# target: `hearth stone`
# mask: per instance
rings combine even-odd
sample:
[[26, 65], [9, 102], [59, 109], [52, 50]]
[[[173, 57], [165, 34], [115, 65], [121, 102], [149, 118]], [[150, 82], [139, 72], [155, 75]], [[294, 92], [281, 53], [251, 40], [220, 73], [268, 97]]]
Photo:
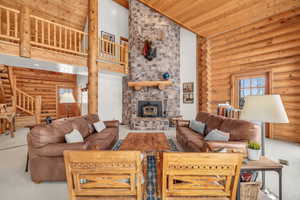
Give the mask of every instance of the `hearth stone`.
[[168, 130], [169, 128], [169, 119], [167, 118], [144, 118], [138, 117], [136, 118], [132, 118], [130, 121], [130, 129], [135, 130]]

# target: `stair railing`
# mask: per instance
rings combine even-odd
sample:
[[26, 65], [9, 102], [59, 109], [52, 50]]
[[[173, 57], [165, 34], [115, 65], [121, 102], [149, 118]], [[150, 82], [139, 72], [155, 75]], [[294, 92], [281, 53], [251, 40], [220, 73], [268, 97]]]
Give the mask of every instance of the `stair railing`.
[[35, 97], [31, 96], [17, 88], [15, 88], [16, 94], [16, 107], [21, 110], [25, 112], [30, 115], [32, 115], [36, 117], [36, 122], [39, 123], [40, 123], [41, 119], [40, 120], [41, 114], [41, 96], [37, 96]]

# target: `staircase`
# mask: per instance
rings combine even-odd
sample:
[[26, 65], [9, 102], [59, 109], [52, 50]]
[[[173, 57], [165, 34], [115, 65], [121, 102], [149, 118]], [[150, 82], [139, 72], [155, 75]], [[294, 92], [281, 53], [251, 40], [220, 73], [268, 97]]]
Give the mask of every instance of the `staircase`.
[[[4, 104], [8, 107], [14, 107], [14, 110], [16, 110], [15, 127], [20, 128], [20, 127], [31, 126], [40, 123], [41, 117], [41, 97], [39, 96], [34, 97], [28, 94], [17, 88], [16, 79], [14, 75], [11, 67], [0, 65], [0, 103]], [[0, 130], [0, 132], [4, 132], [6, 130]]]

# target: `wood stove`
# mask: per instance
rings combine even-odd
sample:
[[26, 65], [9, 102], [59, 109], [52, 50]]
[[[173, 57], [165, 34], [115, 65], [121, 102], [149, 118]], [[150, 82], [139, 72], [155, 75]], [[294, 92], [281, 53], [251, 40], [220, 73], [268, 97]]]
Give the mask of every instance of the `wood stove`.
[[163, 117], [162, 104], [162, 102], [160, 101], [139, 101], [138, 104], [138, 117], [151, 117], [149, 118]]

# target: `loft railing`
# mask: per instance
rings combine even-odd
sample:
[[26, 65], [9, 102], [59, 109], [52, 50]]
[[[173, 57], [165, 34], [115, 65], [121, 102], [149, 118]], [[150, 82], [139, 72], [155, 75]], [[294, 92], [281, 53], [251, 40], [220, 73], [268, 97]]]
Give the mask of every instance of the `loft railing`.
[[[28, 15], [26, 20], [30, 20], [30, 35], [28, 41], [29, 46], [32, 46], [38, 48], [50, 50], [62, 53], [74, 55], [82, 57], [87, 57], [88, 49], [88, 34], [82, 31], [38, 17], [34, 15]], [[8, 8], [0, 5], [0, 40], [16, 43], [22, 43], [21, 34], [20, 30], [22, 26], [24, 27], [21, 16], [25, 16], [23, 11]], [[124, 67], [124, 72], [128, 73], [128, 46], [107, 40], [99, 38], [98, 42], [99, 46], [98, 56], [98, 60], [106, 62], [111, 62], [115, 64], [118, 64]]]
[[35, 30], [31, 34], [31, 44], [38, 47], [53, 49], [61, 52], [65, 52], [77, 55], [83, 56], [87, 55], [87, 41], [87, 33], [59, 24], [31, 15], [31, 30]]
[[0, 39], [11, 42], [15, 42], [14, 43], [19, 41], [19, 29], [18, 31], [19, 25], [19, 17], [20, 11], [13, 9], [8, 8], [0, 5]]
[[112, 62], [119, 63], [123, 65], [127, 65], [128, 61], [128, 47], [124, 45], [118, 44], [115, 42], [110, 41], [102, 38], [99, 38], [98, 43], [99, 41], [98, 48], [99, 48], [98, 53], [98, 58], [102, 60]]

